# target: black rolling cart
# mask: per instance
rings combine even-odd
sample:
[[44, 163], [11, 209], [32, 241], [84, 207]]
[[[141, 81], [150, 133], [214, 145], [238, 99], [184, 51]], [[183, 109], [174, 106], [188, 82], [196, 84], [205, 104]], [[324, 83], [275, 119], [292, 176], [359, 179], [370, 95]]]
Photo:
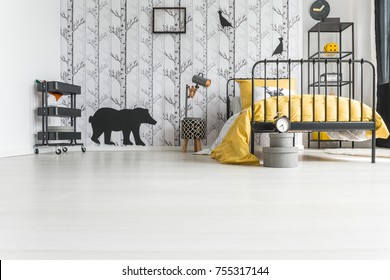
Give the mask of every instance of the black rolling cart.
[[[54, 81], [46, 82], [48, 81], [36, 81], [37, 85], [37, 91], [41, 93], [41, 107], [37, 107], [37, 115], [42, 119], [42, 131], [37, 133], [37, 138], [38, 142], [34, 146], [34, 153], [39, 154], [39, 147], [46, 146], [52, 146], [57, 147], [56, 154], [64, 153], [68, 151], [67, 147], [72, 146], [80, 146], [83, 153], [87, 151], [82, 142], [78, 144], [77, 140], [81, 140], [81, 132], [76, 132], [76, 121], [77, 117], [81, 117], [81, 109], [76, 109], [76, 96], [81, 94], [81, 87], [75, 85]], [[48, 96], [49, 92], [51, 93], [70, 96], [70, 107], [48, 106]], [[49, 117], [70, 118], [70, 127], [49, 127], [48, 123]], [[68, 128], [65, 130], [61, 128]]]

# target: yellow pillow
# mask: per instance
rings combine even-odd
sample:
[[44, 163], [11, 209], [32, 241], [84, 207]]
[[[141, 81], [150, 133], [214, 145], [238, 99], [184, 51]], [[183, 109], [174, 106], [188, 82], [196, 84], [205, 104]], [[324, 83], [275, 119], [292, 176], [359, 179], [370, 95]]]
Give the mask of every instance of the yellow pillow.
[[[252, 80], [250, 79], [246, 79], [244, 80], [236, 80], [237, 84], [238, 82], [240, 86], [240, 93], [242, 105], [242, 109], [246, 109], [251, 107], [252, 101]], [[279, 85], [278, 83], [279, 88], [282, 88], [288, 90], [289, 88], [289, 80], [287, 79], [279, 79]], [[276, 88], [277, 86], [277, 81], [276, 79], [270, 80], [267, 79], [267, 87], [272, 87]], [[255, 80], [255, 87], [263, 87], [265, 84], [265, 80], [261, 79], [257, 79], [259, 80]], [[291, 91], [295, 93], [296, 85], [295, 79], [291, 79]]]

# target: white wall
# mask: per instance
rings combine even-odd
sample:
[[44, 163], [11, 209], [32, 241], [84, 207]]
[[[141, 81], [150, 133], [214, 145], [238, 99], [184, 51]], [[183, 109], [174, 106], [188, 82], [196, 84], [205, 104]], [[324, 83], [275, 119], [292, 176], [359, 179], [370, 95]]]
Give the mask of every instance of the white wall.
[[[355, 32], [356, 50], [356, 58], [359, 59], [363, 58], [370, 61], [376, 66], [375, 26], [374, 4], [374, 0], [361, 0], [359, 1], [354, 1], [354, 13], [353, 15], [356, 22]], [[372, 106], [372, 96], [364, 95], [364, 103]], [[365, 92], [372, 92], [372, 82], [371, 84], [367, 81], [364, 86]]]
[[0, 156], [11, 156], [32, 153], [34, 140], [34, 124], [35, 120], [33, 108], [38, 104], [39, 95], [35, 92], [34, 85], [35, 79], [59, 80], [60, 64], [60, 1], [46, 0], [23, 1], [19, 0], [1, 0], [0, 19], [0, 133]]

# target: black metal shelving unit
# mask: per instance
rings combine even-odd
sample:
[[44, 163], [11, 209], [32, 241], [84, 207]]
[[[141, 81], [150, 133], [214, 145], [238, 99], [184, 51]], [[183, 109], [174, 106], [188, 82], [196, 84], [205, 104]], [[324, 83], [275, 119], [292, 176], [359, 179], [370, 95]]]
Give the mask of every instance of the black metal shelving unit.
[[[38, 117], [41, 117], [42, 131], [37, 132], [37, 140], [41, 143], [37, 143], [33, 146], [35, 155], [39, 153], [39, 147], [46, 146], [52, 146], [57, 147], [56, 154], [60, 154], [68, 151], [67, 147], [72, 146], [81, 146], [81, 150], [83, 153], [87, 151], [83, 143], [78, 143], [77, 140], [81, 140], [81, 132], [76, 132], [76, 119], [81, 116], [81, 109], [76, 109], [76, 96], [81, 94], [81, 88], [80, 86], [54, 81], [37, 81], [37, 91], [41, 93], [41, 107], [36, 108]], [[49, 92], [70, 96], [70, 108], [65, 107], [51, 106], [48, 105], [48, 96]], [[70, 131], [64, 131], [59, 128], [50, 129], [49, 124], [48, 126], [49, 117], [53, 117], [70, 118]], [[63, 142], [52, 142], [50, 141], [65, 141]]]
[[[343, 59], [348, 59], [355, 60], [354, 23], [352, 22], [341, 22], [337, 19], [327, 19], [324, 21], [319, 22], [309, 29], [308, 34], [308, 59], [326, 59], [329, 61], [335, 61]], [[352, 99], [355, 95], [355, 67], [352, 63], [351, 75], [350, 79], [346, 80], [341, 79], [336, 81], [326, 81], [328, 82], [321, 81], [321, 72], [322, 70], [319, 63], [313, 65], [312, 69], [308, 68], [308, 93], [315, 92], [320, 93], [320, 89], [324, 87], [335, 88], [342, 97], [342, 88], [348, 85], [351, 89]], [[339, 48], [338, 52], [331, 52], [332, 56], [327, 52], [320, 50], [324, 47], [321, 44], [321, 35], [325, 33], [332, 34], [338, 34], [338, 40]], [[322, 140], [320, 131], [318, 134], [318, 139], [312, 139], [310, 132], [308, 135], [308, 148], [313, 141], [317, 142], [318, 148], [321, 148], [321, 142], [338, 142], [340, 147], [342, 147], [342, 141], [336, 140]], [[346, 49], [343, 45], [343, 35], [348, 32], [351, 32], [351, 40], [350, 49]], [[316, 47], [314, 53], [311, 50], [312, 45]], [[341, 74], [341, 69], [337, 69]], [[354, 142], [352, 142], [352, 147], [354, 147]]]

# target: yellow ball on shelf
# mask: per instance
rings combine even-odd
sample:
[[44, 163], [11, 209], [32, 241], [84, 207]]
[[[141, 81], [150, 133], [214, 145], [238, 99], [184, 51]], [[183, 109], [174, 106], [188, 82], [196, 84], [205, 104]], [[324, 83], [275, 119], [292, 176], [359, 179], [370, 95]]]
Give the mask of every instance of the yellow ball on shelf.
[[324, 47], [324, 52], [328, 54], [326, 55], [332, 56], [336, 53], [339, 52], [339, 48], [337, 43], [332, 42], [327, 44]]

